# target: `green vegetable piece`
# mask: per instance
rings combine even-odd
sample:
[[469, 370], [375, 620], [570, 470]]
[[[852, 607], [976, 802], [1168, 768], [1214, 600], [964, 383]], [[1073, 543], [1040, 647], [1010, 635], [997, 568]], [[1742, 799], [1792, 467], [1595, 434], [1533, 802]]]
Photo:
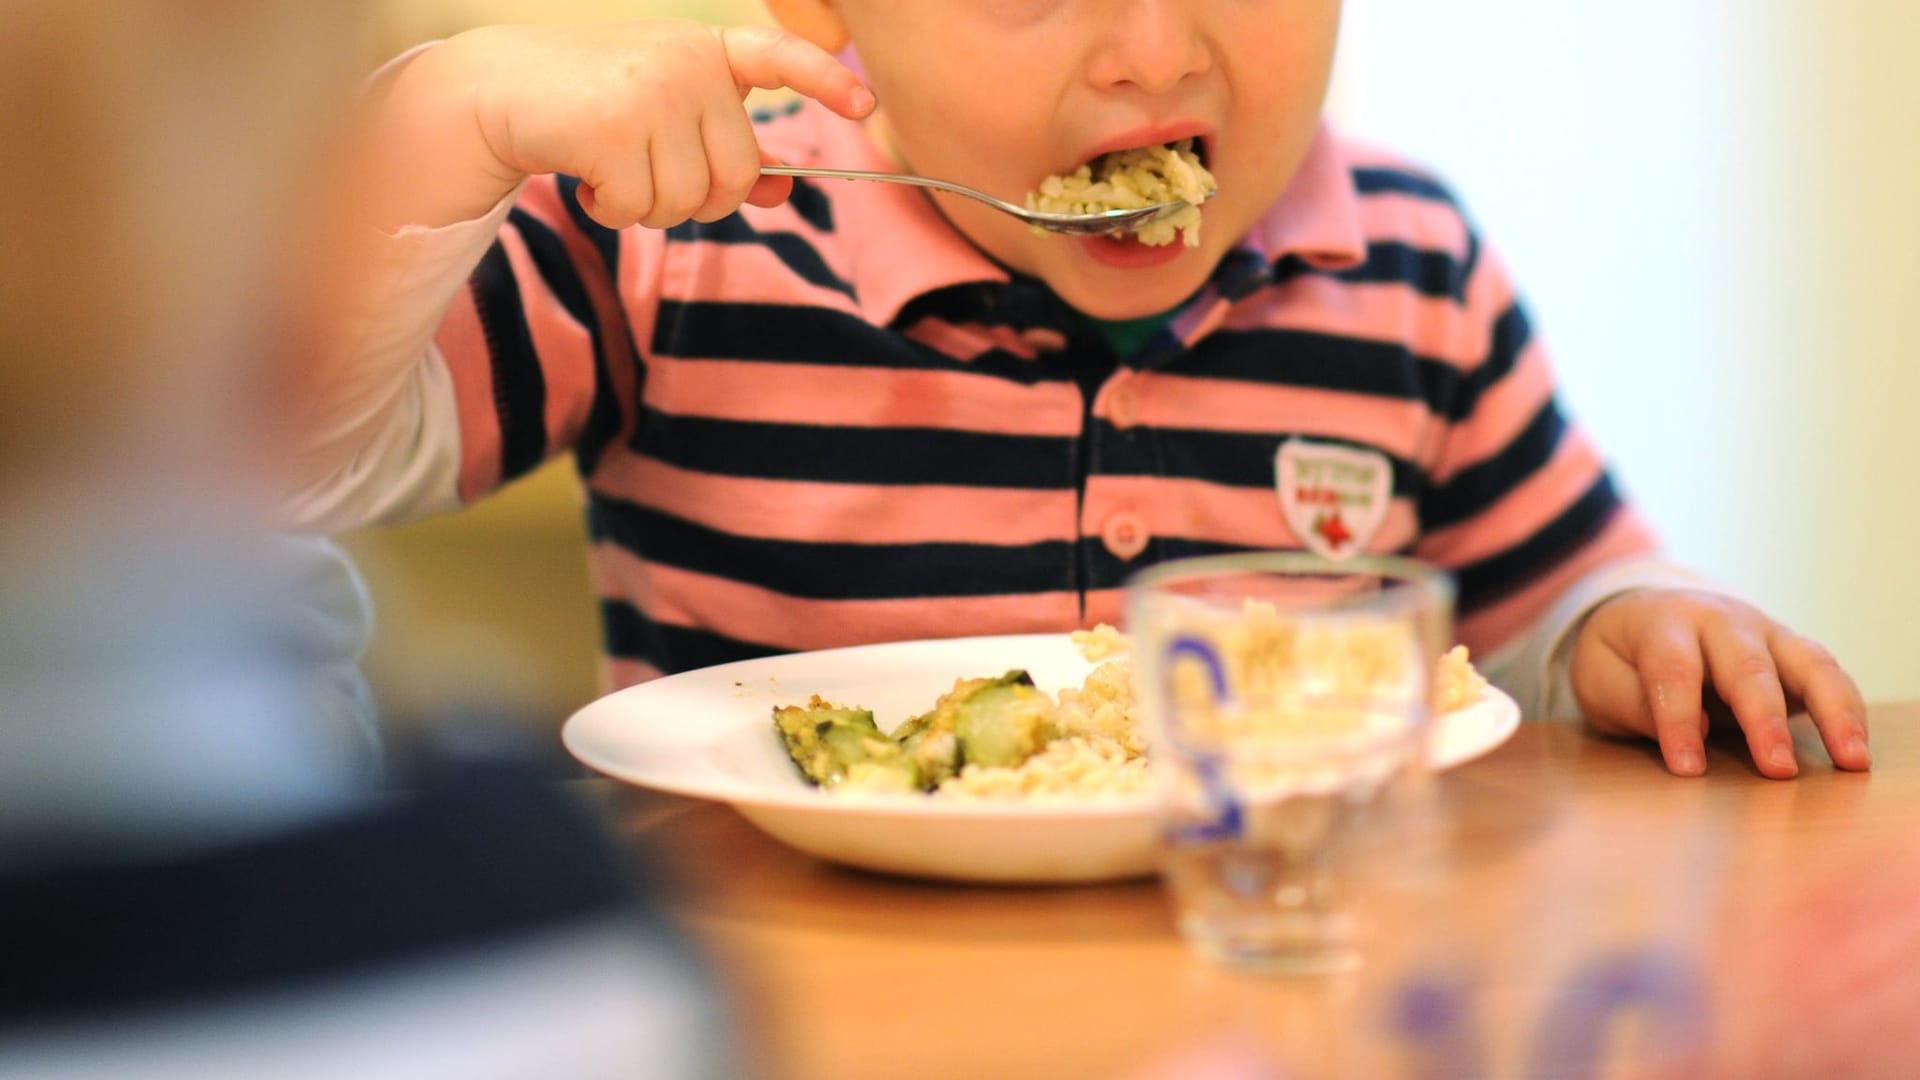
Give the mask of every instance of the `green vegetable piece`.
[[903, 747], [919, 770], [925, 786], [929, 791], [954, 775], [960, 770], [962, 762], [959, 742], [952, 730], [935, 730], [929, 729], [916, 737]]
[[1036, 689], [1027, 672], [1016, 670], [973, 687], [953, 705], [953, 728], [964, 763], [992, 767], [1012, 767], [1020, 765], [1057, 737], [1056, 708], [1048, 696]]
[[815, 696], [806, 707], [792, 706], [775, 708], [772, 716], [789, 755], [805, 780], [816, 786], [834, 787], [858, 773], [860, 786], [876, 789], [916, 790], [920, 785], [919, 770], [899, 745], [878, 729], [870, 710], [834, 706]]
[[897, 759], [882, 761], [871, 760], [854, 762], [848, 765], [845, 777], [840, 786], [867, 791], [884, 792], [917, 793], [921, 791], [919, 770], [910, 759], [902, 757]]
[[950, 722], [941, 723], [937, 710], [908, 718], [894, 729], [892, 736], [916, 767], [923, 789], [930, 790], [955, 774], [960, 766], [958, 743], [952, 735]]
[[893, 739], [904, 746], [922, 737], [930, 727], [935, 714], [931, 712], [912, 717], [900, 723], [890, 734]]

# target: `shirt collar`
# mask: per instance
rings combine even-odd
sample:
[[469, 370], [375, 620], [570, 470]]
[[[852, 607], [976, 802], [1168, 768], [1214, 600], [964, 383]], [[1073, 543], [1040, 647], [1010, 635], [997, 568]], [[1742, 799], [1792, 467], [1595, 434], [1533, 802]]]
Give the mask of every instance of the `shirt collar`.
[[1337, 137], [1328, 126], [1322, 123], [1286, 190], [1251, 230], [1243, 246], [1254, 249], [1269, 265], [1291, 254], [1317, 269], [1343, 270], [1365, 263], [1367, 245], [1351, 165]]
[[[918, 188], [884, 183], [835, 184], [832, 201], [836, 229], [845, 240], [854, 291], [863, 316], [875, 325], [890, 325], [913, 299], [953, 285], [1010, 282], [1010, 274], [964, 238]], [[1337, 137], [1324, 123], [1318, 130], [1292, 181], [1267, 213], [1250, 230], [1240, 249], [1254, 251], [1267, 266], [1291, 254], [1318, 269], [1339, 270], [1359, 265], [1365, 261], [1366, 244], [1351, 167]], [[898, 167], [888, 161], [858, 124], [843, 120], [808, 102], [819, 131], [817, 162], [887, 172]]]
[[[865, 319], [878, 326], [890, 325], [912, 299], [958, 284], [1010, 281], [1010, 274], [967, 241], [936, 208], [922, 189], [890, 183], [835, 183], [831, 193], [835, 230], [844, 240], [855, 297]], [[859, 124], [843, 120], [809, 102], [818, 130], [818, 163], [837, 167], [890, 172], [899, 170], [897, 164], [886, 159]]]
[[1163, 366], [1222, 325], [1234, 303], [1274, 281], [1280, 262], [1291, 257], [1317, 270], [1340, 271], [1364, 264], [1367, 247], [1351, 165], [1337, 138], [1325, 124], [1321, 125], [1288, 186], [1237, 247], [1227, 253], [1205, 287], [1182, 307], [1168, 325], [1172, 336], [1159, 347], [1129, 358], [1129, 363], [1144, 367]]

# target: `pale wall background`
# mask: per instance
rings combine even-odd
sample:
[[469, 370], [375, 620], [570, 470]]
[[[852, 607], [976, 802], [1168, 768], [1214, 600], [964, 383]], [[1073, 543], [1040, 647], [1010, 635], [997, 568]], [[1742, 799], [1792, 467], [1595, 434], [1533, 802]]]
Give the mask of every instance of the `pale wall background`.
[[1350, 0], [1335, 106], [1349, 125], [1430, 162], [1451, 178], [1514, 266], [1556, 357], [1571, 406], [1595, 433], [1676, 554], [1829, 644], [1855, 672], [1870, 699], [1920, 698], [1920, 486], [1920, 378], [1910, 326], [1920, 269], [1920, 87], [1911, 45], [1920, 39], [1920, 5], [1903, 0], [1619, 0], [1606, 4], [1544, 4], [1534, 0]]
[[[1607, 5], [1543, 4], [1536, 0], [1349, 0], [1333, 110], [1349, 129], [1394, 145], [1446, 174], [1515, 269], [1557, 360], [1572, 411], [1591, 427], [1676, 554], [1828, 643], [1857, 673], [1870, 699], [1920, 698], [1920, 490], [1920, 369], [1913, 362], [1907, 318], [1920, 280], [1920, 82], [1908, 43], [1920, 41], [1920, 5], [1904, 0], [1619, 0]], [[570, 474], [554, 467], [467, 515], [354, 538], [382, 608], [369, 669], [390, 708], [406, 714], [464, 692], [511, 698], [555, 722], [594, 694], [595, 630]], [[755, 0], [387, 0], [383, 49], [489, 22], [664, 14], [732, 21], [761, 18]]]

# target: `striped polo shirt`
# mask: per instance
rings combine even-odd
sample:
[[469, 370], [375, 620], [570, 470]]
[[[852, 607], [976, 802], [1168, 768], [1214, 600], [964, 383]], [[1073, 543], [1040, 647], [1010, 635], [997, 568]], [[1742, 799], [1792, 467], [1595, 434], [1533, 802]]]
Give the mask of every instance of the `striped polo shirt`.
[[[662, 231], [604, 229], [579, 210], [571, 178], [538, 178], [527, 187], [436, 334], [458, 400], [460, 498], [467, 502], [569, 450], [584, 481], [594, 575], [614, 685], [724, 661], [863, 642], [1068, 629], [1120, 619], [1123, 582], [1142, 566], [1171, 557], [1304, 546], [1276, 491], [1276, 455], [1287, 442], [1363, 451], [1391, 467], [1384, 511], [1364, 548], [1415, 556], [1457, 575], [1460, 639], [1481, 654], [1513, 643], [1589, 570], [1653, 550], [1653, 538], [1611, 484], [1598, 451], [1557, 405], [1549, 362], [1505, 271], [1442, 185], [1399, 160], [1321, 130], [1288, 191], [1159, 332], [1126, 357], [1039, 281], [1010, 273], [966, 242], [919, 191], [891, 185], [797, 181], [789, 203]], [[860, 128], [810, 105], [760, 122], [761, 145], [789, 163], [889, 169]]]

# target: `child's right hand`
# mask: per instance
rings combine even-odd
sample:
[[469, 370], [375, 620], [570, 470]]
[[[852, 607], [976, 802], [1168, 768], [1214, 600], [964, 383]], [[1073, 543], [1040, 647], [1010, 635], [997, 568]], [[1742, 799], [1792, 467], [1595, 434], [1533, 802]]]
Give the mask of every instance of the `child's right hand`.
[[657, 228], [724, 217], [745, 202], [771, 207], [789, 197], [791, 180], [760, 176], [760, 165], [772, 160], [759, 149], [743, 99], [750, 88], [790, 88], [853, 120], [867, 115], [874, 97], [855, 74], [826, 52], [797, 36], [770, 28], [722, 28], [681, 21], [647, 21], [613, 25], [490, 27], [458, 35], [416, 57], [396, 78], [383, 106], [382, 173], [413, 196], [382, 211], [383, 224], [443, 224], [479, 215], [528, 175], [563, 173], [581, 178], [580, 201], [588, 214], [611, 229], [636, 224]]

